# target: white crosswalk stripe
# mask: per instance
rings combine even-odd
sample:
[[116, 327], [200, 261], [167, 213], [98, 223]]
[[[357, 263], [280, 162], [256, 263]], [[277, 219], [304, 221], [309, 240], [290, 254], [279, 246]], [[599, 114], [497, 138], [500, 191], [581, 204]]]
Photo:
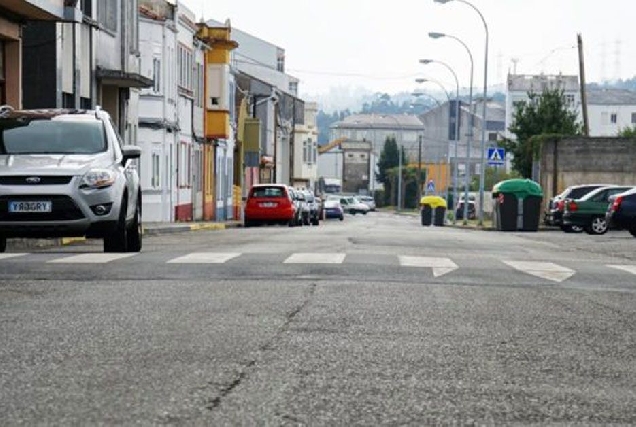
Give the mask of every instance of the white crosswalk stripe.
[[27, 255], [29, 254], [23, 253], [2, 253], [4, 254], [0, 254], [0, 261], [18, 257], [22, 257]]
[[206, 253], [191, 253], [187, 255], [170, 260], [166, 263], [175, 264], [222, 264], [232, 259], [240, 256], [240, 253], [214, 253], [208, 252]]
[[137, 253], [86, 253], [88, 254], [83, 254], [55, 259], [47, 262], [54, 264], [103, 264], [137, 255]]
[[519, 271], [541, 278], [559, 283], [568, 279], [574, 275], [575, 271], [565, 267], [549, 262], [519, 261], [502, 261], [506, 264]]
[[439, 277], [458, 269], [458, 267], [450, 258], [426, 257], [400, 256], [398, 258], [401, 266], [405, 267], [428, 268], [432, 268], [434, 277]]
[[334, 253], [296, 253], [287, 258], [284, 262], [286, 264], [341, 264], [345, 261], [346, 254]]
[[607, 265], [607, 267], [620, 270], [636, 275], [636, 265]]

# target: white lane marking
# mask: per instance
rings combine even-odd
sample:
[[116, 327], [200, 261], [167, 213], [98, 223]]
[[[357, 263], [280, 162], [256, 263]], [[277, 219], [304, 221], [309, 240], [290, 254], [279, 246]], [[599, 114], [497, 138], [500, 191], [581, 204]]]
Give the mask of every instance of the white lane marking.
[[620, 270], [636, 275], [636, 265], [608, 265], [608, 267]]
[[103, 264], [111, 262], [117, 260], [131, 257], [137, 255], [137, 253], [89, 253], [60, 258], [49, 261], [46, 263], [58, 263], [81, 264]]
[[5, 254], [0, 254], [0, 260], [4, 260], [13, 258], [20, 257], [27, 255], [26, 253], [3, 253]]
[[239, 257], [242, 253], [213, 253], [210, 252], [206, 253], [191, 253], [187, 255], [176, 258], [169, 261], [166, 263], [179, 264], [222, 264], [234, 258]]
[[514, 261], [502, 261], [506, 264], [515, 269], [534, 276], [559, 283], [564, 281], [573, 276], [576, 272], [568, 268], [549, 262]]
[[284, 261], [285, 264], [342, 264], [347, 254], [329, 253], [297, 253], [293, 254]]
[[432, 268], [434, 277], [439, 277], [458, 269], [458, 267], [451, 259], [447, 258], [425, 257], [399, 256], [399, 261], [401, 266], [406, 267], [428, 268]]

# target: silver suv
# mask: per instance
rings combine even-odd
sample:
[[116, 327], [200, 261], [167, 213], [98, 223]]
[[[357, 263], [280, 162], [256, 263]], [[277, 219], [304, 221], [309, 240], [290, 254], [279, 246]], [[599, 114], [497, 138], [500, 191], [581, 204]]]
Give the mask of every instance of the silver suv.
[[140, 158], [141, 150], [138, 146], [124, 146], [108, 114], [99, 108], [93, 111], [79, 110], [14, 110], [6, 106], [0, 108], [0, 252], [6, 251], [6, 239], [18, 237], [29, 238], [76, 237], [104, 238], [104, 252], [139, 252], [142, 246], [141, 193], [138, 174], [134, 160]]

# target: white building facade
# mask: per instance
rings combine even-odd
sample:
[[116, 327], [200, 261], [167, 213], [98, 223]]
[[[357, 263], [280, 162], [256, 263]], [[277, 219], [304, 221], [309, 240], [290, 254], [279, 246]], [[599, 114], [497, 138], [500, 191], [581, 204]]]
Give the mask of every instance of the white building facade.
[[590, 89], [587, 92], [589, 125], [590, 129], [590, 136], [601, 137], [608, 137], [617, 136], [623, 129], [636, 127], [636, 92], [620, 89]]
[[141, 68], [144, 75], [153, 79], [153, 87], [142, 90], [140, 95], [139, 144], [142, 148], [140, 179], [143, 192], [143, 202], [142, 213], [144, 222], [170, 222], [175, 220], [173, 207], [177, 199], [175, 170], [176, 166], [176, 147], [178, 142], [177, 83], [177, 66], [176, 60], [177, 50], [176, 3], [168, 1], [140, 0], [140, 38]]
[[318, 178], [318, 157], [317, 142], [319, 134], [316, 121], [318, 106], [316, 103], [305, 103], [304, 124], [298, 125], [296, 127], [294, 138], [294, 159], [293, 164], [294, 168], [292, 176], [292, 186], [298, 186], [314, 189]]

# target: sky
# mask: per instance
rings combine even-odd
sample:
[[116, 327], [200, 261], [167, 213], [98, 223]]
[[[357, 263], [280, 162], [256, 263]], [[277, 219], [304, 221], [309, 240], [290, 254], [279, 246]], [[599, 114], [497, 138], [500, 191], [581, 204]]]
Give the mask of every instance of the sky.
[[[418, 60], [427, 58], [446, 63], [456, 72], [461, 88], [470, 86], [470, 62], [468, 52], [458, 41], [448, 38], [434, 40], [428, 37], [428, 32], [442, 32], [459, 38], [467, 45], [474, 58], [473, 87], [483, 88], [484, 71], [485, 29], [478, 13], [468, 5], [455, 0], [443, 5], [430, 0], [181, 0], [200, 18], [222, 21], [230, 19], [232, 26], [285, 49], [287, 73], [299, 77], [301, 95], [311, 96], [342, 90], [350, 91], [363, 90], [392, 93], [426, 88], [414, 82], [418, 77], [438, 80], [452, 93], [456, 86], [452, 73], [440, 63], [421, 65]], [[577, 34], [582, 33], [587, 81], [594, 82], [633, 77], [636, 73], [636, 38], [634, 32], [636, 0], [468, 0], [483, 13], [489, 29], [488, 85], [504, 84], [508, 73], [516, 69], [516, 74], [578, 74]]]

